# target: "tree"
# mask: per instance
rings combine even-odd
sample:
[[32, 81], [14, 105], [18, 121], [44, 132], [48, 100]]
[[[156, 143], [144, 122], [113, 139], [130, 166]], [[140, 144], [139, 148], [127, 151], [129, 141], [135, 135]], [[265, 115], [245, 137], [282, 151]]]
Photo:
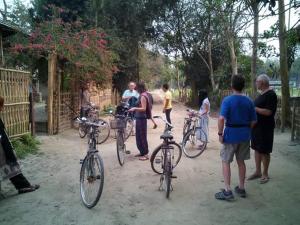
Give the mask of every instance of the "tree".
[[4, 22], [5, 21], [7, 20], [8, 8], [6, 1], [7, 0], [2, 0], [3, 4], [3, 9], [0, 10], [0, 13]]
[[281, 85], [281, 90], [282, 94], [281, 99], [281, 131], [283, 132], [289, 121], [290, 116], [290, 105], [289, 101], [290, 97], [289, 82], [288, 72], [287, 41], [286, 29], [285, 20], [285, 11], [284, 0], [280, 0], [278, 1], [279, 19], [279, 36], [280, 58], [280, 65]]

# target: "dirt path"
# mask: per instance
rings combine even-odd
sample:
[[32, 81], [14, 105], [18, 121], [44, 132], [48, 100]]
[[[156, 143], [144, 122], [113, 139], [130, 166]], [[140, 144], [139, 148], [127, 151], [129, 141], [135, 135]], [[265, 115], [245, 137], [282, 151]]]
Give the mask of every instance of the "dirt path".
[[[86, 209], [80, 202], [79, 191], [79, 173], [80, 167], [79, 160], [84, 156], [86, 149], [86, 140], [80, 140], [75, 130], [69, 131], [60, 136], [40, 137], [42, 144], [40, 154], [36, 156], [31, 156], [22, 162], [24, 173], [32, 182], [41, 184], [41, 189], [33, 193], [18, 195], [8, 181], [2, 183], [2, 188], [6, 198], [0, 201], [0, 225], [7, 225], [98, 225], [157, 225], [161, 224], [214, 225], [218, 224], [239, 225], [268, 224], [277, 225], [294, 225], [299, 224], [300, 214], [299, 215], [300, 203], [299, 191], [300, 183], [300, 157], [299, 146], [289, 146], [288, 136], [277, 134], [275, 140], [275, 148], [270, 169], [271, 181], [263, 186], [256, 181], [247, 182], [248, 199], [238, 199], [234, 202], [230, 203], [214, 200], [214, 193], [223, 187], [219, 154], [220, 145], [217, 141], [216, 119], [210, 119], [210, 142], [207, 150], [198, 158], [192, 160], [184, 157], [175, 171], [178, 178], [173, 181], [174, 190], [171, 194], [171, 199], [167, 200], [164, 194], [158, 191], [159, 177], [152, 172], [149, 162], [142, 162], [129, 155], [123, 168], [118, 165], [114, 140], [110, 140], [99, 147], [105, 166], [105, 184], [103, 194], [97, 206], [91, 210]], [[180, 141], [181, 129], [185, 112], [183, 106], [175, 105], [172, 115], [175, 126], [174, 132], [176, 141]], [[149, 144], [152, 151], [160, 142], [159, 136], [164, 126], [160, 123], [159, 128], [155, 130], [149, 129]], [[132, 154], [136, 153], [134, 137], [130, 137], [127, 148], [131, 150]], [[237, 185], [237, 166], [234, 162], [232, 175], [233, 185]], [[254, 168], [253, 159], [247, 162], [248, 173], [252, 172]], [[160, 106], [155, 106], [156, 114], [160, 114]]]

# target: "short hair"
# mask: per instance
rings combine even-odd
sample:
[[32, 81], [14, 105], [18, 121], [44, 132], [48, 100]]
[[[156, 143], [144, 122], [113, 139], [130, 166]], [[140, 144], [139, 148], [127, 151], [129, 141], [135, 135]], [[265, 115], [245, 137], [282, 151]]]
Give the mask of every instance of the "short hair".
[[138, 93], [142, 93], [146, 91], [146, 87], [144, 82], [138, 82], [136, 85], [136, 90]]
[[4, 99], [1, 95], [0, 97], [0, 107], [3, 107], [4, 105]]
[[261, 81], [266, 85], [269, 86], [269, 83], [270, 79], [266, 74], [262, 74], [260, 75], [255, 79]]
[[244, 89], [245, 85], [245, 78], [243, 76], [239, 75], [233, 75], [231, 81], [231, 85], [233, 89], [240, 92]]
[[167, 84], [163, 84], [163, 88], [167, 90], [169, 89], [169, 85]]

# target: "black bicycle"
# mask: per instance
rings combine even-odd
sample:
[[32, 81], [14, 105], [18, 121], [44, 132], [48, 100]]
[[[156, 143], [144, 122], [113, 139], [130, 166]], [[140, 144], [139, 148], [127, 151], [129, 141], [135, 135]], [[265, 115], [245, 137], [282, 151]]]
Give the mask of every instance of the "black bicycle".
[[116, 134], [116, 141], [117, 153], [118, 161], [121, 166], [123, 166], [125, 162], [125, 154], [130, 154], [130, 151], [127, 151], [126, 148], [126, 143], [125, 145], [126, 137], [125, 133], [126, 131], [127, 117], [123, 115], [114, 115], [111, 111], [111, 113], [114, 117], [114, 119], [110, 120], [110, 125], [111, 129], [114, 129]]
[[82, 138], [84, 138], [87, 134], [89, 126], [87, 126], [85, 121], [86, 121], [103, 124], [104, 125], [100, 127], [96, 130], [100, 133], [99, 134], [97, 138], [97, 144], [101, 144], [105, 142], [109, 137], [110, 133], [110, 130], [109, 123], [99, 117], [99, 111], [92, 103], [88, 109], [87, 109], [86, 113], [86, 117], [78, 117], [79, 120], [81, 120], [81, 123], [79, 123], [79, 129], [78, 127], [79, 136]]
[[173, 126], [160, 116], [155, 116], [152, 118], [158, 118], [164, 121], [166, 125], [164, 132], [160, 137], [164, 142], [156, 148], [153, 152], [150, 159], [152, 170], [156, 173], [161, 174], [160, 181], [160, 190], [166, 190], [166, 197], [169, 198], [170, 192], [173, 189], [171, 184], [172, 178], [177, 178], [173, 174], [173, 170], [178, 164], [181, 158], [182, 152], [181, 146], [174, 141], [173, 142], [173, 137], [170, 131], [173, 127]]
[[[116, 116], [114, 115], [121, 116], [125, 122], [124, 132], [123, 133], [124, 137], [124, 141], [126, 141], [130, 136], [133, 132], [134, 126], [134, 122], [133, 113], [127, 111], [130, 109], [129, 104], [125, 102], [121, 102], [116, 108], [116, 110], [114, 114], [111, 112], [111, 114], [114, 118]], [[113, 138], [117, 139], [117, 133], [116, 130], [113, 134]]]
[[[85, 157], [81, 162], [80, 179], [80, 191], [81, 199], [84, 205], [88, 208], [92, 208], [96, 205], [100, 198], [103, 190], [104, 180], [104, 168], [103, 161], [101, 157], [98, 152], [97, 145], [97, 136], [98, 134], [97, 129], [102, 126], [105, 126], [105, 124], [89, 122], [90, 121], [85, 121], [85, 125], [88, 126], [88, 149], [87, 153]], [[81, 121], [78, 122], [81, 123]]]
[[182, 148], [185, 155], [190, 158], [194, 158], [199, 156], [203, 153], [206, 148], [208, 142], [206, 133], [204, 131], [201, 126], [201, 119], [202, 119], [197, 112], [193, 110], [187, 109], [189, 118], [185, 118], [185, 121], [183, 131]]

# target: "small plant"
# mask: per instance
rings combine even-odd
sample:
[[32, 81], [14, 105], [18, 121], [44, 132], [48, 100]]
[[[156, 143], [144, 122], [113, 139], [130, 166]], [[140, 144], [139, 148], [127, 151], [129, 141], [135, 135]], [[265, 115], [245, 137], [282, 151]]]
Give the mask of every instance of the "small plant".
[[34, 137], [29, 134], [25, 135], [23, 135], [23, 136], [17, 139], [13, 139], [12, 142], [12, 144], [18, 158], [25, 158], [26, 155], [31, 154], [36, 154], [39, 149], [40, 142]]

